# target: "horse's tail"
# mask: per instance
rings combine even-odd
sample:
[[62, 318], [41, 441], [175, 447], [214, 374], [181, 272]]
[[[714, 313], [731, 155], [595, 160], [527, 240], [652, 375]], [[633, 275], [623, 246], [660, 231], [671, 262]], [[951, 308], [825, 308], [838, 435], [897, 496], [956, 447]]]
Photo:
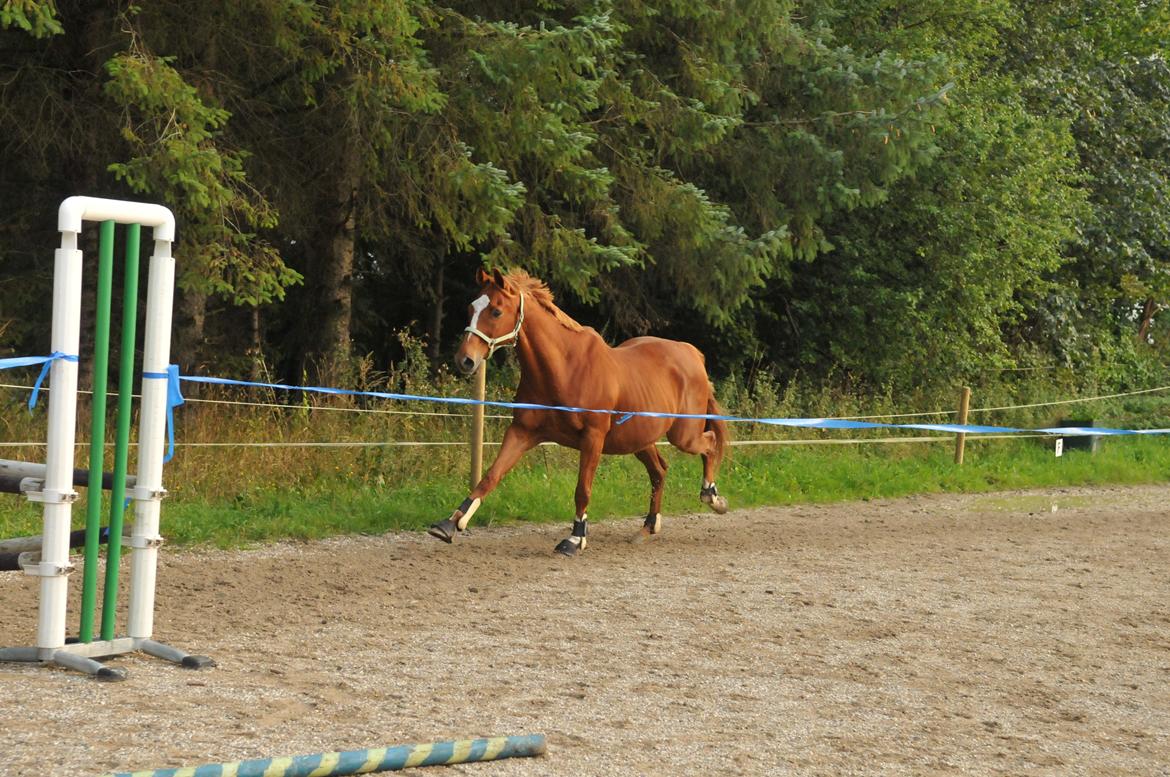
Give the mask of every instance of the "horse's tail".
[[[721, 419], [707, 419], [705, 423], [705, 430], [714, 432], [716, 443], [716, 454], [717, 460], [721, 461], [730, 450], [730, 434], [727, 422]], [[708, 398], [706, 413], [710, 415], [723, 415], [723, 411], [714, 396], [713, 388]]]

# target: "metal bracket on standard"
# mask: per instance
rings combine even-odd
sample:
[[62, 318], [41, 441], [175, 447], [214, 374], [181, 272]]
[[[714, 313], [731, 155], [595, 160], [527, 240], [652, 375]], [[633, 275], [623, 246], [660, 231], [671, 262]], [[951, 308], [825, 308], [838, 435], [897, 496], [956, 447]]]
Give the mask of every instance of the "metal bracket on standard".
[[164, 538], [160, 536], [149, 537], [132, 535], [123, 539], [123, 545], [127, 547], [138, 549], [155, 548], [161, 547], [164, 542]]
[[28, 564], [21, 564], [23, 571], [26, 575], [41, 577], [55, 577], [66, 576], [72, 573], [75, 569], [74, 565], [70, 564], [58, 564], [42, 561], [38, 563]]
[[72, 490], [62, 491], [48, 490], [50, 491], [29, 491], [25, 492], [26, 498], [31, 502], [70, 504], [76, 501], [78, 497], [78, 493]]
[[127, 489], [127, 496], [135, 501], [143, 502], [144, 501], [161, 501], [169, 494], [165, 488], [151, 489], [139, 486], [134, 487]]

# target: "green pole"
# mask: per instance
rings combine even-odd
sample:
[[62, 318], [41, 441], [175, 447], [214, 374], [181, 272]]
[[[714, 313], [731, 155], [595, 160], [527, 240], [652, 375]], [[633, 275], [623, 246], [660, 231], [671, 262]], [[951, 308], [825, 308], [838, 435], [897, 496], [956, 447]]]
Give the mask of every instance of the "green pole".
[[99, 264], [95, 328], [90, 458], [87, 499], [85, 560], [79, 632], [80, 642], [87, 643], [92, 641], [96, 601], [102, 485], [108, 369], [111, 300], [112, 294], [114, 221], [104, 221], [100, 226]]
[[128, 459], [135, 358], [140, 241], [141, 227], [137, 224], [129, 224], [126, 229], [126, 251], [120, 361], [119, 389], [115, 457], [111, 495], [107, 557], [101, 625], [101, 640], [114, 640], [116, 624], [116, 610], [123, 521], [125, 508], [125, 490]]

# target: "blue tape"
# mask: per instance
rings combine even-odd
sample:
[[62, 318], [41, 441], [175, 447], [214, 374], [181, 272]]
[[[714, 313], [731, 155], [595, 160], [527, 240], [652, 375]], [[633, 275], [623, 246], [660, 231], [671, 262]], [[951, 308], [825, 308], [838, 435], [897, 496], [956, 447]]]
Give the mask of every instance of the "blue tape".
[[176, 380], [198, 383], [229, 386], [254, 387], [342, 396], [367, 397], [391, 400], [427, 402], [455, 405], [480, 405], [505, 409], [538, 410], [613, 415], [621, 417], [615, 423], [619, 425], [635, 417], [717, 420], [799, 428], [834, 430], [882, 429], [931, 431], [952, 434], [998, 434], [1040, 433], [1063, 436], [1076, 436], [1159, 435], [1170, 434], [1170, 429], [1131, 430], [1087, 427], [1058, 427], [1035, 429], [980, 425], [938, 424], [897, 424], [839, 419], [809, 418], [759, 418], [712, 414], [695, 414], [618, 410], [486, 400], [350, 390], [327, 387], [301, 386], [233, 380], [222, 378], [179, 375]]
[[143, 372], [142, 379], [161, 379], [167, 381], [167, 408], [166, 423], [168, 442], [168, 449], [163, 461], [167, 463], [174, 457], [174, 408], [183, 404], [185, 400], [181, 393], [179, 382], [180, 378], [178, 365], [168, 365], [167, 371], [162, 373], [152, 372]]
[[29, 410], [34, 409], [37, 403], [41, 387], [50, 370], [52, 362], [59, 360], [78, 362], [80, 358], [76, 355], [69, 355], [62, 352], [54, 352], [47, 356], [25, 357], [13, 357], [0, 360], [0, 370], [30, 366], [43, 365], [34, 385], [28, 404]]

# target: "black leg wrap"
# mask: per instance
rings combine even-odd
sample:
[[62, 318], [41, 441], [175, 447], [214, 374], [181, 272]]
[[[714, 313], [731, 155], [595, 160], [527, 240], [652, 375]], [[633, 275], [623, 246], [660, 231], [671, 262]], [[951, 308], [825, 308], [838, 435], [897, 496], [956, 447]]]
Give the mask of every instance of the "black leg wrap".
[[[587, 534], [587, 522], [584, 518], [579, 520], [574, 520], [571, 537], [563, 540], [554, 548], [555, 552], [569, 557], [575, 556], [585, 545]], [[575, 537], [578, 541], [574, 542]]]
[[711, 486], [701, 488], [700, 499], [705, 502], [710, 503], [714, 498], [718, 496], [718, 492], [716, 487], [713, 483]]

